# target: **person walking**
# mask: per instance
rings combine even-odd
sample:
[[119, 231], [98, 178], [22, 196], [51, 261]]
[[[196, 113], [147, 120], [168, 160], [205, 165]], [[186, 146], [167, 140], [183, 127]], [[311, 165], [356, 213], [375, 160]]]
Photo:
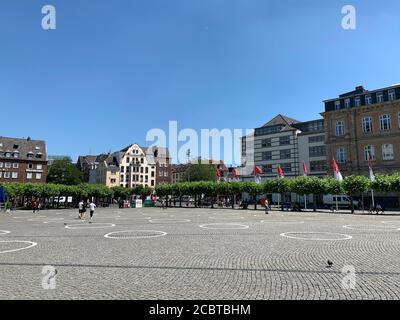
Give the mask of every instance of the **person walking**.
[[84, 211], [83, 212], [84, 206], [84, 202], [81, 200], [78, 205], [78, 209], [79, 213], [78, 218], [81, 219], [82, 219], [82, 218]]
[[269, 202], [268, 198], [265, 199], [265, 205], [264, 203], [265, 207], [265, 214], [268, 214], [270, 209]]
[[35, 212], [38, 211], [38, 204], [35, 199], [32, 204], [33, 213], [37, 213]]
[[90, 213], [90, 220], [92, 220], [93, 216], [96, 206], [94, 202], [92, 200], [89, 205]]

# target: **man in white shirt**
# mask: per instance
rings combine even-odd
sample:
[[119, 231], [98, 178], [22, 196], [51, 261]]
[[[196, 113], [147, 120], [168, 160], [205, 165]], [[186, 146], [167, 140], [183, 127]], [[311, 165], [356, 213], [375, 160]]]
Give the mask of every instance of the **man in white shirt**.
[[93, 202], [94, 201], [90, 202], [89, 206], [90, 210], [90, 219], [91, 221], [96, 207], [96, 206]]
[[78, 205], [79, 209], [79, 219], [83, 219], [82, 218], [84, 211], [83, 212], [84, 204], [82, 200], [81, 200]]

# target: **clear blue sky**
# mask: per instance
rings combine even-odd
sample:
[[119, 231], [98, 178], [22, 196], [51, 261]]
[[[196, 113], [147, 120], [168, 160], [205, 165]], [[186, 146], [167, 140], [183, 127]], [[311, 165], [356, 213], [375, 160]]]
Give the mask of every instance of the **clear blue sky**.
[[[400, 0], [307, 1], [287, 0], [107, 0], [86, 1], [70, 0], [0, 0], [0, 136], [30, 137], [47, 140], [48, 154], [68, 154], [75, 160], [81, 154], [115, 151], [133, 142], [144, 144], [146, 132], [152, 128], [167, 128], [169, 120], [177, 120], [180, 128], [253, 128], [261, 125], [279, 112], [300, 120], [316, 119], [323, 110], [323, 100], [351, 90], [358, 85], [373, 89], [400, 82]], [[57, 10], [57, 31], [44, 31], [41, 27], [41, 7], [47, 4], [53, 4]], [[341, 7], [346, 4], [353, 4], [357, 10], [357, 31], [346, 31], [341, 28]]]

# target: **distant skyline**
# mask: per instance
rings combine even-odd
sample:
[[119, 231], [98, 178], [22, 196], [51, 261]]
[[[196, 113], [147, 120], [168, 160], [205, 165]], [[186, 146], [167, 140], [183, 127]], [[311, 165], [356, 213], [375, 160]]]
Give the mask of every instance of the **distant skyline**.
[[[53, 0], [43, 1], [3, 0], [0, 4], [0, 34], [2, 46], [0, 53], [0, 136], [46, 140], [48, 155], [69, 155], [75, 162], [79, 155], [96, 154], [119, 150], [134, 142], [146, 146], [146, 133], [155, 127], [167, 131], [169, 121], [177, 121], [179, 129], [247, 129], [259, 127], [279, 113], [303, 121], [318, 119], [324, 109], [323, 100], [330, 99], [361, 85], [370, 90], [389, 86], [400, 81], [400, 42], [400, 1], [356, 0], [352, 1], [286, 0], [281, 1], [255, 0], [141, 0], [95, 1]], [[352, 4], [357, 10], [357, 30], [344, 30], [341, 26], [342, 6]], [[54, 5], [57, 13], [57, 29], [46, 31], [41, 28], [42, 8], [46, 4]]]

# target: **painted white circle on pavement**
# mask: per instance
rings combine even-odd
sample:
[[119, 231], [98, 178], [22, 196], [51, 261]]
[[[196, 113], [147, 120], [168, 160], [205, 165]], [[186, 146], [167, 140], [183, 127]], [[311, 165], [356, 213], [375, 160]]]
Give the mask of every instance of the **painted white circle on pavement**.
[[325, 241], [330, 241], [345, 240], [352, 239], [352, 236], [344, 234], [325, 232], [287, 232], [285, 233], [281, 233], [280, 236], [287, 237], [287, 238], [303, 240]]
[[343, 228], [354, 230], [365, 231], [393, 231], [397, 229], [398, 228], [397, 226], [383, 225], [344, 225]]
[[212, 229], [246, 229], [250, 227], [247, 225], [242, 224], [238, 223], [211, 223], [209, 224], [204, 224], [200, 225], [201, 228]]
[[9, 253], [23, 250], [31, 248], [37, 245], [37, 243], [36, 242], [28, 241], [14, 240], [11, 240], [7, 241], [0, 241], [0, 246], [2, 242], [3, 243], [25, 243], [29, 244], [28, 246], [20, 248], [14, 249], [12, 249], [0, 251], [0, 254], [7, 253]]
[[159, 237], [167, 235], [167, 233], [163, 231], [151, 230], [126, 230], [124, 231], [118, 231], [109, 233], [103, 236], [106, 238], [115, 239], [142, 239]]
[[115, 224], [109, 223], [96, 223], [86, 224], [79, 223], [81, 224], [76, 224], [66, 225], [65, 228], [70, 229], [91, 229], [104, 228], [115, 227]]
[[152, 219], [148, 221], [151, 223], [159, 223], [163, 224], [172, 223], [170, 224], [177, 223], [184, 223], [192, 221], [188, 219], [177, 219], [159, 218], [157, 219]]
[[304, 224], [304, 221], [282, 221], [266, 220], [261, 220], [261, 223], [268, 223], [285, 224]]

